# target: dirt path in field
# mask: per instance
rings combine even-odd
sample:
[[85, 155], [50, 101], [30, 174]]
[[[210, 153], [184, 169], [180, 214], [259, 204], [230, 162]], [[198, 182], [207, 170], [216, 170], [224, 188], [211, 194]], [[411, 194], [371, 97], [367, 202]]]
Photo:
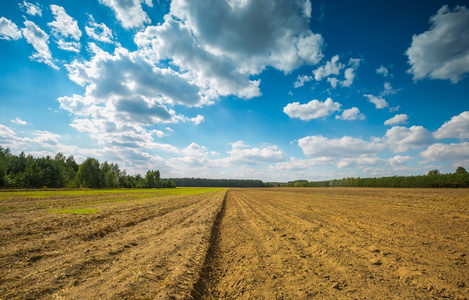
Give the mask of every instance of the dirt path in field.
[[317, 299], [467, 299], [469, 294], [469, 269], [467, 262], [469, 239], [469, 191], [437, 190], [354, 189], [229, 189], [222, 218], [215, 224], [215, 231], [202, 275], [192, 295], [195, 299]]
[[[0, 252], [0, 299], [188, 299], [194, 285], [197, 281], [208, 249], [213, 223], [220, 210], [227, 190], [185, 196], [179, 195], [149, 199], [140, 199], [123, 203], [103, 203], [101, 213], [89, 215], [55, 215], [36, 209], [27, 209], [22, 206], [21, 211], [5, 214], [0, 221], [2, 237]], [[34, 207], [34, 201], [30, 200], [30, 206]], [[11, 205], [3, 201], [2, 206]]]

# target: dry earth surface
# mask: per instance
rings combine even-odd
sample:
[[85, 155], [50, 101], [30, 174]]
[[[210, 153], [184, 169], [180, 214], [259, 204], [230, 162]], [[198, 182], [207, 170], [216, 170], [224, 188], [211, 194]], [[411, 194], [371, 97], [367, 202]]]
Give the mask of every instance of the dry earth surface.
[[88, 194], [53, 194], [0, 192], [0, 299], [392, 299], [469, 299], [469, 268], [467, 264], [469, 239], [469, 190], [441, 189], [293, 188], [267, 188], [263, 189], [189, 189], [178, 189], [174, 191], [116, 192], [109, 193], [92, 191]]
[[[141, 194], [130, 192], [88, 195], [58, 195], [46, 196], [37, 193], [33, 196], [13, 194], [0, 200], [0, 247], [0, 299], [186, 299], [197, 280], [207, 252], [212, 225], [226, 195], [226, 188], [215, 191], [208, 189], [177, 189], [175, 195], [165, 195], [166, 191], [152, 191]], [[100, 211], [92, 214], [81, 214], [85, 207]]]

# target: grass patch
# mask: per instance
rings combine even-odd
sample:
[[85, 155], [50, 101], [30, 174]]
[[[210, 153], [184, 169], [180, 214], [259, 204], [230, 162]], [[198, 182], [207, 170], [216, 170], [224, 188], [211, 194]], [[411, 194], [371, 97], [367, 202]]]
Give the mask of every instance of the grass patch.
[[99, 210], [98, 209], [88, 208], [86, 209], [68, 209], [56, 210], [50, 213], [55, 214], [94, 214], [99, 212]]

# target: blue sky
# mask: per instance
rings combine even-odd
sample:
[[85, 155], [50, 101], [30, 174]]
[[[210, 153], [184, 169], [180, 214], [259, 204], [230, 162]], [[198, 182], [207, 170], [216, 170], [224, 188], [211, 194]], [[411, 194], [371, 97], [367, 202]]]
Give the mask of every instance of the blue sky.
[[374, 177], [396, 175], [419, 175], [438, 168], [442, 173], [453, 172], [458, 165], [469, 169], [469, 9], [466, 1], [405, 1], [219, 0], [215, 1], [163, 0], [72, 0], [16, 1], [5, 0], [0, 3], [0, 145], [11, 149], [13, 153], [25, 152], [37, 156], [54, 155], [58, 152], [74, 156], [79, 163], [87, 157], [117, 163], [130, 174], [143, 173], [150, 169], [159, 169], [164, 177], [192, 177], [260, 179], [265, 181], [318, 180], [347, 177]]

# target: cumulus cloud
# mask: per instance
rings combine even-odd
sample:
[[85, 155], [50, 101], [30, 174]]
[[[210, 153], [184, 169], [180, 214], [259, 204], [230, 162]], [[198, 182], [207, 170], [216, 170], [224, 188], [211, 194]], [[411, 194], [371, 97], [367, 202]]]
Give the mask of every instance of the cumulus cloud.
[[98, 0], [103, 4], [111, 8], [114, 12], [116, 17], [124, 28], [129, 29], [142, 27], [145, 23], [150, 23], [151, 21], [147, 14], [143, 10], [141, 2], [145, 2], [146, 5], [152, 7], [152, 1], [150, 0], [143, 1], [139, 0], [130, 0], [126, 1], [114, 0]]
[[339, 139], [330, 139], [320, 135], [316, 136], [308, 136], [298, 140], [298, 144], [303, 151], [305, 155], [321, 157], [357, 157], [364, 154], [375, 154], [384, 148], [384, 144], [377, 142], [368, 142], [361, 139], [345, 136]]
[[353, 68], [347, 68], [344, 73], [345, 80], [340, 82], [341, 85], [345, 87], [347, 87], [351, 86], [354, 80], [355, 76], [355, 69]]
[[428, 77], [432, 79], [448, 79], [455, 83], [461, 80], [462, 76], [469, 71], [469, 34], [469, 10], [464, 6], [457, 6], [452, 10], [446, 5], [438, 10], [437, 14], [430, 18], [431, 25], [429, 30], [417, 35], [413, 36], [411, 45], [407, 50], [408, 62], [412, 67], [407, 71], [413, 75], [414, 81]]
[[361, 113], [359, 109], [356, 107], [352, 107], [352, 108], [344, 110], [341, 115], [336, 115], [335, 119], [348, 120], [350, 121], [355, 120], [363, 120], [365, 119], [365, 115]]
[[314, 77], [316, 81], [321, 81], [322, 79], [327, 77], [331, 75], [339, 75], [339, 73], [345, 66], [341, 63], [339, 61], [339, 56], [335, 55], [323, 66], [318, 67], [316, 70], [313, 70]]
[[301, 104], [297, 102], [290, 103], [285, 106], [283, 110], [290, 118], [298, 118], [304, 121], [307, 121], [328, 116], [335, 112], [340, 110], [341, 103], [335, 102], [329, 97], [326, 101], [322, 102], [318, 100], [313, 100], [305, 104]]
[[32, 21], [27, 20], [24, 22], [25, 28], [22, 29], [22, 34], [26, 39], [28, 43], [32, 45], [36, 52], [31, 55], [30, 58], [32, 60], [44, 63], [56, 69], [60, 69], [53, 63], [52, 55], [49, 48], [48, 43], [49, 36], [40, 28]]
[[342, 87], [347, 87], [351, 86], [356, 76], [355, 72], [359, 65], [360, 65], [361, 59], [357, 59], [351, 58], [347, 66], [349, 66], [343, 73], [344, 80], [340, 80], [335, 77], [330, 77], [331, 75], [338, 76], [340, 75], [342, 70], [346, 67], [345, 65], [339, 62], [339, 56], [335, 55], [324, 65], [319, 67], [313, 71], [314, 78], [316, 81], [320, 81], [324, 78], [327, 78], [327, 80], [331, 85], [332, 88], [336, 88], [339, 83]]
[[267, 146], [263, 148], [259, 148], [255, 147], [254, 148], [250, 148], [241, 141], [239, 141], [232, 144], [232, 150], [228, 151], [230, 155], [229, 163], [242, 164], [257, 164], [265, 162], [276, 162], [284, 160], [285, 156], [284, 152], [278, 149], [278, 146], [275, 145], [271, 146]]
[[298, 80], [294, 82], [294, 87], [297, 88], [304, 86], [305, 83], [311, 81], [312, 81], [313, 77], [311, 76], [303, 75], [299, 75], [297, 79]]
[[[380, 96], [376, 96], [372, 94], [364, 94], [364, 97], [368, 98], [368, 101], [374, 104], [375, 104], [376, 109], [382, 109], [390, 106], [389, 105], [388, 103], [383, 97], [388, 95], [392, 95], [397, 93], [401, 90], [399, 89], [394, 89], [390, 83], [385, 81], [384, 86], [384, 90], [378, 95]], [[398, 107], [393, 107], [389, 108], [390, 113], [391, 112], [395, 112], [400, 108]]]
[[10, 120], [11, 122], [21, 125], [25, 125], [29, 124], [27, 122], [20, 119], [21, 118], [16, 117], [15, 119]]
[[409, 128], [400, 126], [395, 126], [388, 130], [385, 135], [381, 140], [381, 141], [385, 142], [392, 151], [399, 153], [407, 151], [411, 149], [418, 149], [429, 145], [433, 143], [434, 139], [432, 135], [428, 130], [421, 126], [413, 126]]
[[210, 2], [202, 1], [176, 0], [171, 3], [171, 14], [181, 21], [182, 25], [188, 28], [202, 48], [216, 54], [227, 56], [241, 71], [256, 74], [262, 71], [268, 65], [285, 72], [289, 72], [305, 64], [317, 64], [322, 58], [323, 38], [318, 34], [314, 34], [309, 28], [308, 6], [302, 1], [261, 0], [231, 1], [214, 1]]
[[385, 76], [383, 77], [388, 77], [390, 75], [389, 71], [386, 67], [382, 66], [380, 66], [376, 71], [376, 73]]
[[37, 16], [42, 16], [42, 11], [38, 3], [34, 4], [35, 3], [31, 3], [24, 1], [23, 2], [18, 4], [20, 8], [28, 14], [32, 16], [39, 15]]
[[153, 142], [152, 131], [144, 127], [165, 123], [190, 122], [197, 125], [204, 121], [204, 117], [200, 115], [192, 118], [178, 114], [169, 107], [179, 104], [188, 106], [201, 105], [206, 101], [201, 95], [197, 86], [190, 84], [185, 77], [169, 68], [161, 69], [156, 67], [149, 61], [138, 53], [119, 47], [111, 54], [100, 49], [92, 43], [90, 47], [94, 52], [94, 56], [88, 61], [80, 61], [76, 60], [66, 66], [71, 80], [85, 87], [86, 92], [82, 95], [63, 96], [58, 98], [61, 108], [72, 113], [78, 118], [70, 125], [79, 131], [89, 133], [91, 137], [107, 146], [111, 145], [130, 148], [139, 147], [146, 149], [154, 147], [162, 147]]
[[22, 38], [22, 36], [21, 32], [18, 28], [17, 25], [10, 20], [3, 17], [0, 17], [0, 39], [11, 40], [17, 40], [21, 38]]
[[290, 161], [284, 162], [279, 162], [274, 165], [269, 166], [269, 171], [277, 171], [294, 170], [292, 171], [301, 170], [306, 170], [314, 167], [332, 165], [336, 162], [333, 158], [329, 157], [321, 157], [305, 159], [299, 159], [291, 156]]
[[28, 147], [31, 141], [31, 139], [19, 137], [16, 134], [13, 129], [4, 125], [0, 124], [0, 145], [1, 145], [6, 148], [15, 149], [24, 149]]
[[371, 94], [364, 94], [365, 97], [368, 98], [368, 101], [374, 104], [376, 108], [377, 109], [381, 109], [385, 108], [389, 106], [388, 102], [380, 96], [375, 96]]
[[77, 21], [67, 14], [64, 8], [60, 6], [55, 5], [51, 5], [50, 7], [53, 14], [56, 20], [47, 24], [52, 28], [52, 33], [57, 40], [57, 43], [60, 49], [76, 52], [80, 51], [81, 44], [78, 42], [82, 34], [78, 26]]
[[216, 98], [220, 96], [235, 95], [242, 98], [250, 98], [262, 95], [259, 88], [260, 80], [250, 80], [250, 74], [241, 70], [227, 55], [213, 53], [201, 47], [194, 38], [189, 28], [182, 26], [175, 20], [169, 19], [164, 24], [157, 26], [148, 26], [144, 31], [137, 34], [135, 38], [135, 42], [139, 47], [141, 53], [145, 54], [148, 59], [157, 62], [161, 60], [170, 60], [183, 71], [187, 72], [188, 79], [195, 83], [203, 92], [211, 98]]
[[87, 35], [91, 38], [98, 41], [106, 43], [113, 43], [113, 35], [112, 30], [102, 23], [98, 24], [94, 19], [93, 16], [89, 15], [89, 20], [88, 25], [90, 26], [85, 26], [85, 30]]
[[396, 114], [395, 116], [389, 119], [384, 122], [384, 125], [395, 125], [399, 124], [406, 123], [409, 117], [407, 114]]
[[381, 165], [385, 163], [385, 160], [378, 157], [376, 156], [362, 155], [358, 157], [340, 159], [336, 166], [339, 168], [351, 168], [359, 166], [361, 167], [368, 166], [374, 166]]
[[450, 138], [469, 139], [469, 111], [465, 111], [458, 115], [453, 117], [448, 121], [443, 124], [437, 131], [433, 133], [434, 137], [438, 139]]
[[189, 106], [200, 105], [204, 104], [205, 100], [199, 92], [198, 87], [188, 82], [187, 78], [169, 68], [160, 69], [156, 67], [150, 62], [136, 52], [130, 52], [124, 48], [118, 47], [113, 54], [108, 53], [100, 49], [95, 45], [91, 45], [96, 53], [90, 61], [81, 62], [76, 60], [66, 66], [71, 80], [79, 84], [87, 87], [86, 92], [86, 97], [90, 103], [101, 102], [108, 102], [108, 100], [134, 97], [137, 95], [149, 99], [144, 100], [151, 106], [156, 103], [181, 104]]
[[396, 94], [401, 90], [399, 89], [394, 89], [390, 83], [389, 82], [385, 82], [384, 85], [384, 89], [380, 94], [380, 96], [382, 96]]
[[430, 161], [438, 161], [461, 162], [466, 161], [464, 162], [469, 162], [469, 145], [468, 141], [463, 143], [456, 143], [448, 144], [436, 143], [430, 146], [424, 151], [420, 153], [420, 156]]
[[393, 166], [404, 166], [409, 161], [414, 160], [414, 158], [409, 156], [405, 156], [397, 155], [393, 157], [388, 159], [390, 165]]

